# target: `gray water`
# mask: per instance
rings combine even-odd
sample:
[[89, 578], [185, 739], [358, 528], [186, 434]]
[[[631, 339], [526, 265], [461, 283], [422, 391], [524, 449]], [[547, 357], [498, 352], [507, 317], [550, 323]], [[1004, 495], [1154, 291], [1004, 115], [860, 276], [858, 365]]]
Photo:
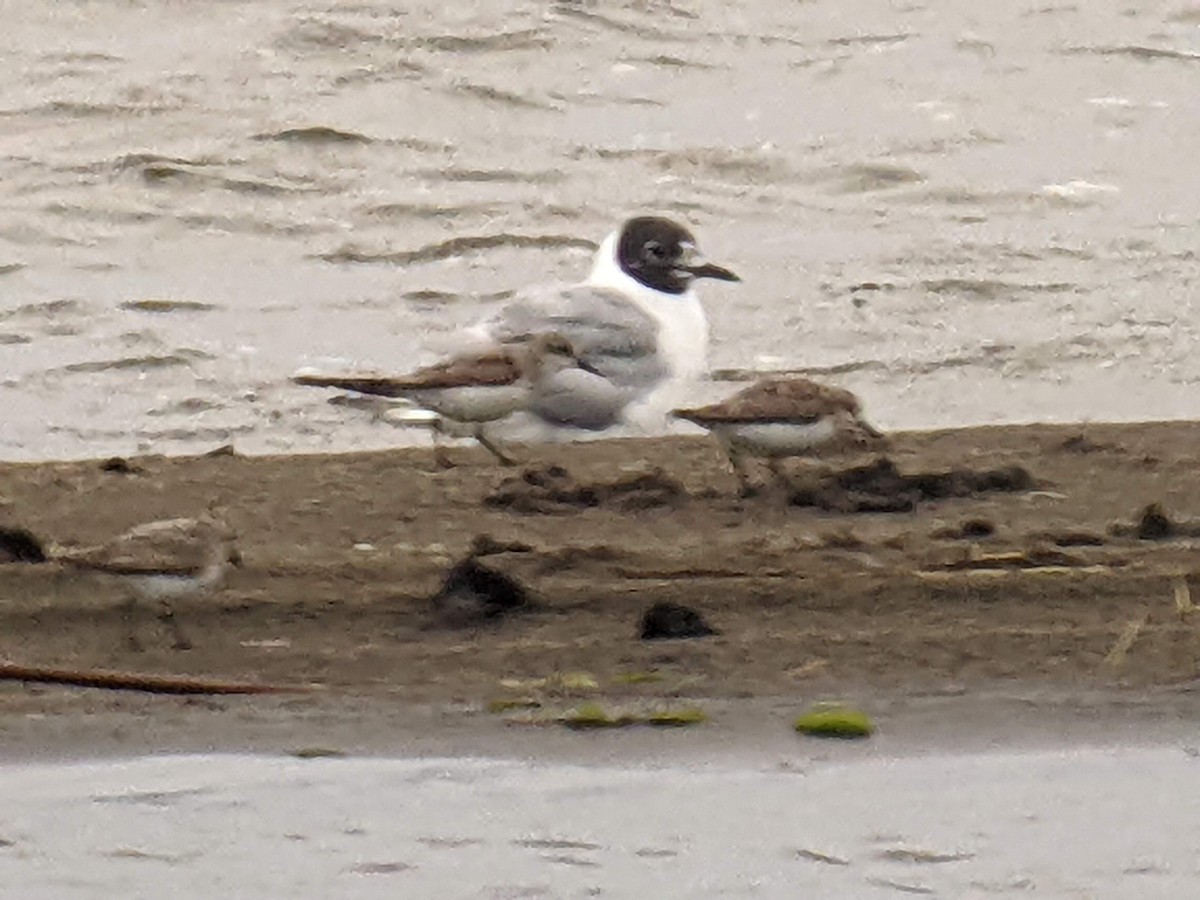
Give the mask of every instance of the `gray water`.
[[883, 427], [931, 427], [975, 422], [1200, 417], [1194, 295], [1200, 131], [1195, 99], [1200, 71], [1200, 7], [1182, 2], [1113, 4], [939, 2], [677, 2], [299, 3], [286, 0], [19, 3], [0, 1], [0, 458], [17, 459], [204, 450], [227, 441], [250, 453], [392, 445], [417, 439], [286, 381], [301, 366], [407, 369], [449, 349], [453, 331], [507, 292], [533, 282], [575, 280], [587, 272], [590, 247], [630, 213], [661, 212], [691, 223], [708, 255], [743, 274], [742, 286], [705, 285], [718, 376], [787, 368], [818, 374], [858, 391]]
[[313, 760], [227, 756], [151, 757], [120, 762], [11, 766], [0, 771], [5, 806], [0, 816], [0, 879], [5, 895], [30, 900], [84, 898], [476, 898], [794, 898], [874, 900], [901, 896], [1178, 899], [1195, 895], [1200, 876], [1200, 827], [1193, 790], [1199, 761], [1176, 746], [944, 756], [870, 757], [847, 763], [810, 761], [778, 768], [726, 765], [682, 768], [588, 767], [477, 759]]

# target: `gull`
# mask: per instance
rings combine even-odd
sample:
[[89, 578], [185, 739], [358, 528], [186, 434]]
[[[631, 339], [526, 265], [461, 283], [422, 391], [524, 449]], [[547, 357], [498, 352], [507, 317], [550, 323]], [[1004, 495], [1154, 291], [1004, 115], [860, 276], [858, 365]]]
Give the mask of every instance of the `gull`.
[[707, 429], [720, 441], [738, 478], [742, 495], [747, 496], [753, 492], [745, 465], [745, 456], [764, 458], [777, 480], [784, 477], [779, 467], [781, 459], [792, 457], [816, 457], [833, 452], [880, 449], [886, 444], [886, 437], [863, 419], [859, 399], [848, 391], [799, 377], [768, 377], [718, 403], [692, 409], [676, 409], [673, 415]]
[[138, 600], [156, 605], [158, 619], [172, 630], [175, 649], [190, 649], [193, 645], [184, 635], [175, 616], [172, 602], [207, 595], [222, 583], [230, 565], [241, 565], [241, 557], [234, 545], [234, 533], [222, 523], [209, 517], [160, 520], [142, 524], [100, 545], [82, 548], [56, 548], [51, 555], [52, 559], [75, 569], [108, 574], [120, 579], [133, 595], [126, 609], [130, 648], [141, 650], [132, 625], [133, 610]]
[[439, 414], [434, 423], [434, 455], [440, 467], [450, 466], [436, 437], [444, 433], [457, 434], [455, 425], [467, 426], [472, 437], [506, 466], [516, 463], [489, 435], [488, 426], [522, 409], [532, 409], [551, 420], [566, 406], [582, 421], [588, 420], [588, 403], [598, 405], [601, 418], [612, 401], [607, 381], [597, 373], [584, 368], [571, 342], [555, 331], [518, 338], [483, 352], [463, 354], [401, 376], [338, 376], [298, 375], [291, 380], [303, 386], [331, 387], [367, 395], [403, 399]]
[[624, 425], [646, 434], [666, 429], [669, 411], [686, 396], [690, 386], [707, 375], [708, 319], [693, 286], [700, 278], [732, 282], [741, 280], [730, 270], [702, 259], [690, 230], [671, 220], [653, 215], [631, 218], [601, 243], [588, 279], [576, 285], [528, 289], [470, 332], [473, 338], [501, 343], [543, 332], [558, 332], [573, 344], [584, 372], [600, 378], [579, 378], [575, 391], [562, 391], [552, 404], [530, 406], [501, 423], [498, 430], [536, 440], [563, 440]]

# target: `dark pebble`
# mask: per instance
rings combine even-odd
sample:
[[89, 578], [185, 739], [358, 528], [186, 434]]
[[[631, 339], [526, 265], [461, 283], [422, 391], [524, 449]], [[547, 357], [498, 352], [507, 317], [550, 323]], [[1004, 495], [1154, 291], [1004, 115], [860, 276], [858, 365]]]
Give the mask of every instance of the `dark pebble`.
[[653, 605], [643, 615], [640, 630], [640, 639], [647, 640], [695, 638], [714, 635], [720, 633], [710, 626], [696, 610], [680, 604], [661, 602]]

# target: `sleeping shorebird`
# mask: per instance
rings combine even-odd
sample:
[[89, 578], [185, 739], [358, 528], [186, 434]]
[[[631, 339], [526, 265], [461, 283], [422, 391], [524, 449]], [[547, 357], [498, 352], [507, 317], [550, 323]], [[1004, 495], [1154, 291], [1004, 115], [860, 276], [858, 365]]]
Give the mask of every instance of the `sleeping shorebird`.
[[574, 386], [599, 381], [599, 376], [583, 369], [571, 343], [558, 333], [543, 333], [478, 353], [458, 356], [402, 376], [339, 376], [299, 375], [292, 382], [306, 386], [331, 387], [373, 396], [405, 399], [419, 407], [433, 411], [440, 417], [434, 424], [434, 453], [439, 466], [449, 467], [436, 437], [444, 433], [460, 436], [450, 423], [469, 426], [471, 436], [506, 466], [515, 463], [489, 436], [487, 427], [520, 410], [535, 407], [552, 416], [557, 399]]
[[859, 399], [848, 391], [797, 377], [772, 377], [764, 379], [720, 402], [700, 408], [675, 410], [673, 414], [707, 429], [720, 441], [738, 478], [743, 497], [753, 492], [745, 466], [745, 457], [766, 458], [776, 479], [784, 479], [779, 464], [782, 459], [792, 457], [818, 457], [826, 453], [878, 449], [886, 445], [886, 437], [862, 419]]
[[133, 612], [138, 600], [156, 605], [158, 619], [172, 630], [175, 649], [190, 649], [193, 645], [184, 635], [175, 616], [173, 601], [202, 596], [216, 589], [223, 580], [230, 565], [241, 565], [241, 557], [234, 545], [234, 533], [221, 522], [205, 517], [153, 521], [136, 527], [104, 544], [83, 548], [56, 548], [50, 558], [76, 569], [108, 574], [119, 578], [134, 595], [125, 609], [130, 648], [142, 650], [133, 626]]

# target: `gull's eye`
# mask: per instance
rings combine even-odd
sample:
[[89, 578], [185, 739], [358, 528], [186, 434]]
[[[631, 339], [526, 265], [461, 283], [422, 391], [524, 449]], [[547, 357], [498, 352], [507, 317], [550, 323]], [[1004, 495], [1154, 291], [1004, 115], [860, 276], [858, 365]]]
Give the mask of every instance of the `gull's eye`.
[[669, 257], [668, 249], [660, 243], [655, 241], [650, 241], [645, 244], [645, 250], [648, 257], [656, 261], [666, 261]]

